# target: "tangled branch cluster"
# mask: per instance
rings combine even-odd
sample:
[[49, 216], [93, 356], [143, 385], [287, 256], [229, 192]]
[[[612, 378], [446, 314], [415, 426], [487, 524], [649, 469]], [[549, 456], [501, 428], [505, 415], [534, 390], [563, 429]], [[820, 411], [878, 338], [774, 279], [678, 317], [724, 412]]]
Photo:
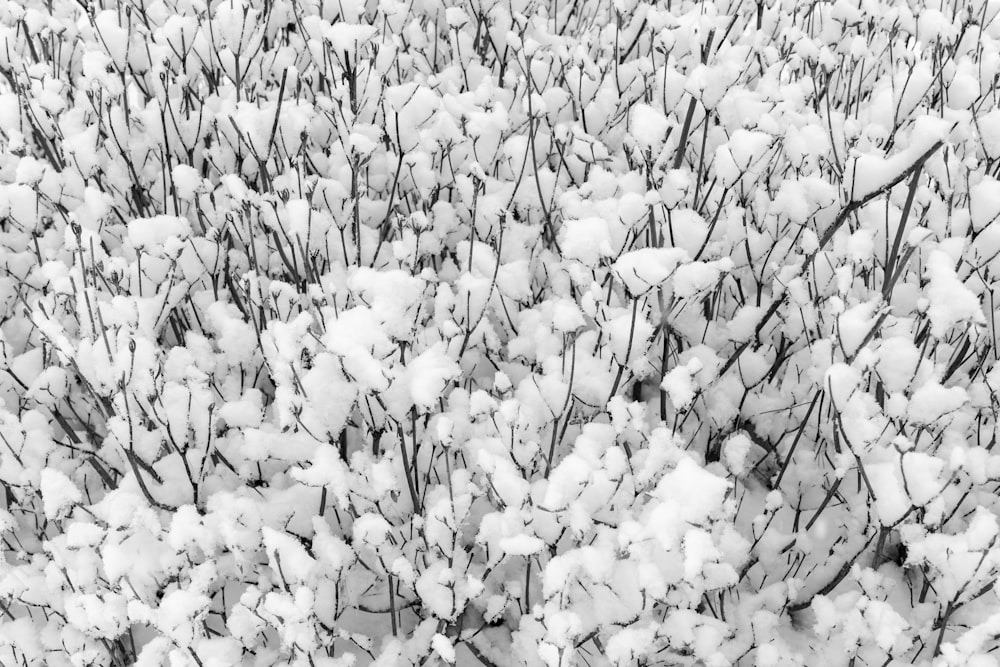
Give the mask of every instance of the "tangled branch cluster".
[[426, 665], [444, 663], [498, 665], [995, 665], [1000, 627], [998, 516], [996, 281], [1000, 251], [1000, 25], [997, 0], [818, 1], [388, 0], [0, 0], [0, 478], [4, 499], [0, 520], [0, 663], [7, 665]]

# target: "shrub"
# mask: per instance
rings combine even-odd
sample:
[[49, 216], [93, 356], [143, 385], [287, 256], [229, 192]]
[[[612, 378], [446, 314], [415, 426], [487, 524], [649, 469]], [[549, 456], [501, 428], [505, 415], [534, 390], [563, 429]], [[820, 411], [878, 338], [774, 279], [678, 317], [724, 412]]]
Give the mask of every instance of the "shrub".
[[6, 509], [0, 512], [0, 663], [12, 665], [508, 665], [993, 665], [1000, 625], [996, 421], [998, 383], [994, 289], [1000, 243], [998, 2], [638, 2], [181, 0], [0, 2], [0, 302], [0, 474]]

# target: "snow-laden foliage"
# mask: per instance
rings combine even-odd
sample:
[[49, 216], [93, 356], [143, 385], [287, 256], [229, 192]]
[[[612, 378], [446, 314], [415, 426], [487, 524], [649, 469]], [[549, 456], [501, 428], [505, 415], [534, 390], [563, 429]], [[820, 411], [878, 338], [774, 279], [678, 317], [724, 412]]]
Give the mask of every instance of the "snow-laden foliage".
[[7, 665], [508, 665], [995, 665], [1000, 631], [1000, 478], [996, 301], [1000, 251], [1000, 2], [993, 0], [686, 1], [372, 0], [0, 0], [0, 475], [4, 508], [0, 513], [0, 663]]

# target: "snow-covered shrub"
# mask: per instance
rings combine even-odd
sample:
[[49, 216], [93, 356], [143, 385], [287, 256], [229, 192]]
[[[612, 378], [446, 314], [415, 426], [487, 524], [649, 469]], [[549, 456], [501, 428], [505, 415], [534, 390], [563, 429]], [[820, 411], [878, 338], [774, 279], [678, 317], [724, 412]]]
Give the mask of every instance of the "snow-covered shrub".
[[730, 2], [236, 0], [0, 1], [0, 485], [0, 663], [7, 665], [526, 665], [994, 665], [1000, 627], [1000, 531], [996, 277], [1000, 271], [999, 5], [994, 1]]

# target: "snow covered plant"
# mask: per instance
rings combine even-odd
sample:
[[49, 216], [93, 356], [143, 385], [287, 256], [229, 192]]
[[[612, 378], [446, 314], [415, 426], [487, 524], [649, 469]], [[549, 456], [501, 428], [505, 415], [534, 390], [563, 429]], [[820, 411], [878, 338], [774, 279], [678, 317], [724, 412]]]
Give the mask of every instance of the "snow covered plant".
[[573, 0], [0, 0], [0, 664], [5, 666], [472, 665], [528, 667], [698, 665], [997, 665], [1000, 630], [1000, 371], [997, 324], [1000, 266], [1000, 0]]

